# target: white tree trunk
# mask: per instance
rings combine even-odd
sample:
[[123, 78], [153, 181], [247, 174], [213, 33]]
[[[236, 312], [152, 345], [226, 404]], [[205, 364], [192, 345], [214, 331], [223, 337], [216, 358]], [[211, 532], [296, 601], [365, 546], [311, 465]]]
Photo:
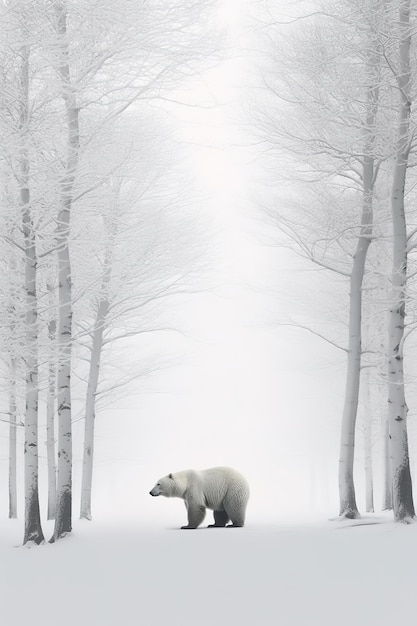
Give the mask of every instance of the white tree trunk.
[[361, 220], [361, 224], [350, 279], [348, 361], [347, 366], [345, 397], [342, 419], [339, 465], [339, 513], [340, 517], [355, 518], [359, 515], [357, 507], [353, 475], [354, 465], [355, 435], [359, 395], [362, 349], [361, 345], [362, 329], [362, 287], [367, 254], [371, 239], [373, 227], [373, 198], [375, 169], [374, 165], [373, 148], [375, 141], [375, 123], [378, 106], [379, 94], [378, 84], [379, 74], [378, 62], [371, 53], [368, 67], [369, 79], [369, 86], [367, 92], [367, 112], [365, 128], [364, 149], [364, 157], [362, 171], [363, 194]]
[[[36, 245], [30, 206], [29, 179], [29, 161], [23, 136], [23, 144], [21, 148], [19, 180], [20, 192], [20, 201], [22, 213], [22, 226], [25, 250], [25, 303], [26, 313], [25, 317], [26, 351], [25, 365], [26, 381], [25, 443], [24, 449], [25, 467], [25, 518], [24, 543], [31, 542], [40, 543], [44, 541], [40, 518], [38, 487], [38, 337], [37, 300], [37, 268]], [[21, 80], [21, 108], [20, 125], [23, 134], [27, 129], [29, 105], [29, 49], [27, 45], [21, 48], [21, 61], [22, 65]]]
[[16, 259], [12, 255], [9, 269], [11, 278], [10, 287], [10, 304], [8, 308], [9, 318], [10, 345], [9, 376], [9, 466], [8, 470], [9, 482], [9, 519], [17, 519], [17, 410], [17, 383], [18, 369], [17, 346], [18, 342], [17, 338], [18, 316], [17, 312], [18, 300], [18, 288], [19, 280], [16, 269]]
[[[26, 264], [25, 279], [26, 301], [26, 411], [25, 420], [25, 445], [24, 449], [25, 465], [25, 526], [24, 543], [30, 541], [41, 543], [44, 539], [41, 527], [40, 518], [38, 490], [38, 367], [37, 334], [36, 265], [35, 245], [32, 225], [29, 215], [29, 209], [25, 209], [24, 227], [26, 246]], [[26, 190], [22, 188], [22, 197], [26, 196]]]
[[17, 519], [17, 448], [16, 433], [17, 410], [16, 387], [16, 376], [17, 374], [16, 359], [12, 358], [10, 363], [9, 374], [10, 381], [9, 400], [9, 486], [9, 519]]
[[56, 387], [56, 376], [55, 369], [56, 365], [55, 356], [56, 324], [55, 320], [51, 320], [48, 325], [48, 331], [50, 350], [50, 354], [48, 376], [48, 384], [46, 408], [46, 429], [47, 435], [46, 439], [47, 453], [48, 483], [48, 501], [47, 516], [48, 520], [55, 519], [56, 507], [56, 476], [57, 470], [56, 466], [55, 443], [55, 409]]
[[397, 78], [400, 93], [398, 137], [391, 198], [391, 206], [393, 238], [392, 288], [389, 322], [388, 353], [388, 390], [390, 445], [390, 452], [394, 518], [399, 521], [409, 521], [415, 514], [413, 501], [408, 448], [407, 423], [407, 407], [405, 398], [403, 350], [406, 297], [407, 262], [407, 233], [404, 201], [406, 176], [408, 164], [410, 139], [411, 79], [410, 56], [411, 35], [410, 18], [410, 0], [401, 0], [399, 8], [399, 64]]
[[[103, 335], [107, 324], [110, 305], [108, 297], [108, 291], [111, 279], [114, 247], [118, 226], [116, 217], [117, 201], [113, 209], [112, 219], [108, 221], [107, 226], [108, 231], [106, 241], [100, 296], [93, 332], [86, 400], [82, 481], [80, 515], [81, 519], [92, 520], [91, 506], [95, 432], [96, 396], [98, 384], [103, 343]], [[120, 190], [120, 184], [114, 191], [116, 199]]]
[[369, 369], [366, 369], [364, 373], [364, 391], [363, 395], [364, 401], [364, 410], [363, 414], [364, 422], [364, 454], [365, 476], [365, 496], [366, 512], [374, 512], [373, 476], [372, 445], [372, 417], [373, 413], [372, 400], [370, 390]]
[[55, 6], [57, 21], [57, 29], [60, 40], [58, 71], [61, 79], [62, 93], [67, 116], [67, 151], [66, 170], [62, 180], [61, 193], [61, 205], [58, 215], [57, 235], [58, 249], [58, 299], [59, 303], [58, 334], [57, 410], [58, 416], [58, 462], [57, 495], [55, 526], [51, 542], [55, 541], [70, 532], [72, 528], [72, 451], [71, 366], [72, 338], [72, 295], [70, 249], [70, 227], [73, 189], [79, 156], [79, 116], [70, 75], [67, 24], [67, 10], [65, 2], [58, 2]]
[[384, 445], [383, 454], [383, 493], [382, 510], [392, 510], [392, 487], [393, 485], [391, 468], [390, 453], [389, 424], [388, 416], [386, 415], [383, 422], [383, 447]]
[[366, 256], [370, 241], [369, 237], [360, 235], [354, 259], [350, 283], [349, 341], [348, 346], [348, 357], [344, 408], [342, 418], [342, 422], [339, 467], [339, 492], [340, 502], [339, 515], [348, 518], [355, 518], [359, 515], [356, 502], [353, 476], [356, 420], [358, 404], [361, 360], [361, 328], [362, 306], [362, 285]]
[[85, 419], [84, 450], [81, 498], [80, 518], [85, 519], [91, 519], [91, 498], [94, 455], [95, 407], [97, 389], [99, 378], [100, 362], [103, 343], [103, 334], [110, 303], [106, 300], [102, 300], [99, 304], [93, 336], [87, 392], [86, 400]]
[[58, 453], [57, 500], [56, 504], [55, 525], [53, 540], [63, 537], [72, 530], [72, 443], [71, 402], [71, 351], [72, 329], [71, 278], [71, 269], [68, 244], [65, 232], [69, 225], [69, 209], [59, 212], [60, 249], [58, 255], [59, 270], [58, 274], [59, 282], [59, 304], [60, 302], [58, 329], [58, 339], [59, 357], [57, 379]]

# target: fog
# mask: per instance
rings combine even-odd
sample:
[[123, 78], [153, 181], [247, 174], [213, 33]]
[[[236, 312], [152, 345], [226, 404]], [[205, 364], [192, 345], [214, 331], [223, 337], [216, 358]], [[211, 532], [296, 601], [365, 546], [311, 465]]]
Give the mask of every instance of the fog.
[[[245, 36], [245, 3], [225, 2], [222, 18], [228, 27], [225, 58], [176, 94], [181, 104], [164, 107], [184, 155], [183, 167], [193, 188], [196, 220], [204, 224], [207, 251], [204, 255], [204, 271], [189, 293], [174, 299], [162, 314], [173, 330], [152, 340], [151, 353], [164, 364], [150, 376], [138, 379], [97, 412], [93, 502], [93, 517], [100, 519], [121, 518], [148, 525], [156, 520], [180, 518], [184, 512], [171, 502], [154, 502], [147, 493], [159, 476], [181, 469], [231, 465], [245, 473], [253, 490], [247, 519], [273, 520], [312, 515], [324, 518], [337, 513], [337, 478], [340, 422], [344, 389], [345, 354], [306, 330], [320, 322], [320, 311], [334, 305], [326, 278], [282, 245], [278, 232], [268, 221], [262, 206], [266, 199], [285, 198], [285, 191], [276, 189], [262, 159], [262, 151], [251, 128], [247, 96], [250, 91], [249, 50], [241, 44]], [[74, 422], [74, 508], [77, 515], [81, 475], [81, 448], [83, 420]], [[3, 424], [0, 443], [2, 514], [6, 514], [7, 472], [7, 424]], [[125, 354], [116, 353], [118, 358], [140, 357], [145, 344], [134, 338], [124, 344]], [[46, 509], [46, 458], [41, 449], [40, 462], [41, 508]], [[357, 467], [358, 499], [363, 499], [361, 443]], [[22, 435], [19, 431], [19, 487], [22, 494]]]
[[321, 304], [316, 292], [325, 286], [325, 280], [286, 249], [274, 244], [277, 235], [265, 219], [256, 191], [265, 195], [260, 169], [248, 135], [232, 120], [241, 103], [238, 81], [242, 60], [231, 58], [211, 72], [200, 95], [219, 102], [215, 108], [176, 111], [185, 147], [189, 152], [197, 189], [201, 190], [201, 204], [211, 226], [208, 268], [201, 280], [203, 291], [187, 295], [170, 313], [170, 320], [181, 329], [181, 334], [159, 339], [161, 354], [172, 355], [172, 363], [149, 379], [138, 382], [137, 392], [104, 411], [97, 420], [97, 438], [94, 495], [94, 514], [132, 516], [145, 523], [164, 513], [171, 519], [174, 506], [182, 523], [183, 510], [177, 503], [154, 501], [147, 493], [158, 477], [177, 470], [225, 465], [236, 467], [248, 477], [252, 491], [248, 518], [270, 521], [282, 518], [337, 514], [337, 467], [343, 388], [344, 354], [305, 330], [285, 325], [301, 318], [307, 325], [318, 318], [313, 306]]
[[[273, 519], [311, 514], [326, 515], [337, 512], [337, 471], [338, 437], [343, 389], [344, 357], [334, 348], [304, 330], [286, 325], [301, 317], [308, 326], [315, 314], [308, 309], [321, 299], [310, 292], [322, 290], [325, 281], [312, 273], [292, 252], [275, 245], [276, 234], [265, 218], [259, 201], [270, 193], [250, 133], [239, 120], [245, 109], [247, 58], [236, 48], [242, 33], [242, 6], [233, 2], [225, 3], [224, 20], [230, 24], [226, 59], [180, 95], [187, 105], [191, 102], [204, 106], [177, 106], [166, 111], [175, 122], [177, 136], [183, 147], [197, 196], [198, 212], [208, 223], [208, 253], [200, 286], [168, 307], [164, 317], [179, 330], [154, 340], [152, 349], [167, 365], [146, 379], [140, 379], [98, 412], [96, 420], [96, 442], [92, 515], [99, 518], [120, 517], [148, 524], [163, 511], [167, 516], [172, 503], [153, 502], [147, 493], [159, 475], [189, 467], [202, 468], [218, 465], [236, 466], [248, 477], [252, 490], [249, 518]], [[81, 470], [81, 447], [83, 420], [74, 423], [74, 464], [75, 514], [78, 501]], [[7, 425], [2, 427], [2, 494], [7, 494]], [[41, 449], [41, 507], [45, 508], [46, 461]], [[125, 346], [126, 354], [139, 354], [144, 344], [134, 338]], [[0, 506], [4, 515], [7, 500], [3, 496]], [[18, 479], [22, 490], [21, 470]]]

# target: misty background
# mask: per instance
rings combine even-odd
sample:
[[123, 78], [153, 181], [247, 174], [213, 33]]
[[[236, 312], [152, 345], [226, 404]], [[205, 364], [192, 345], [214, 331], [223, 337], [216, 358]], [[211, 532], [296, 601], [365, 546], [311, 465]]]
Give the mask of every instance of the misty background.
[[[321, 310], [336, 307], [328, 278], [291, 252], [263, 209], [271, 198], [285, 203], [285, 185], [279, 190], [271, 175], [268, 151], [253, 131], [253, 91], [263, 56], [248, 34], [256, 21], [256, 3], [224, 0], [219, 15], [225, 38], [225, 57], [177, 90], [172, 101], [158, 106], [158, 115], [166, 118], [180, 156], [179, 175], [193, 187], [188, 213], [199, 231], [201, 274], [185, 294], [173, 296], [165, 303], [161, 318], [168, 330], [145, 339], [132, 336], [114, 351], [114, 363], [129, 363], [144, 358], [155, 364], [150, 374], [141, 376], [104, 401], [97, 412], [93, 499], [93, 518], [120, 517], [151, 525], [155, 519], [178, 519], [172, 503], [152, 501], [147, 492], [159, 476], [188, 467], [203, 468], [218, 465], [232, 465], [246, 474], [253, 490], [247, 519], [273, 520], [300, 515], [326, 516], [337, 513], [337, 471], [340, 422], [344, 390], [345, 354], [307, 329], [320, 328]], [[0, 515], [7, 512], [7, 424], [0, 424], [0, 474]], [[74, 419], [74, 503], [80, 499], [82, 419]], [[40, 445], [41, 510], [46, 508], [46, 454]], [[18, 482], [22, 494], [23, 431], [18, 429]], [[357, 472], [360, 504], [362, 480], [361, 441], [359, 437]], [[73, 398], [76, 414], [83, 410], [75, 391]], [[40, 435], [46, 430], [41, 416]], [[343, 329], [336, 332], [343, 343]], [[379, 496], [376, 481], [376, 503]]]

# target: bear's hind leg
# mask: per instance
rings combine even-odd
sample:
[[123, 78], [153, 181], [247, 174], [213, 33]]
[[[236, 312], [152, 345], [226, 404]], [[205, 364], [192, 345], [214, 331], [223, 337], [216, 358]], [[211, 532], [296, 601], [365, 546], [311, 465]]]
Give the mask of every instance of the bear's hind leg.
[[213, 513], [214, 519], [215, 524], [208, 525], [209, 528], [220, 527], [225, 527], [229, 520], [229, 517], [225, 510], [216, 511], [216, 509]]
[[245, 523], [245, 516], [247, 504], [249, 497], [249, 489], [243, 485], [239, 486], [234, 489], [229, 490], [223, 504], [224, 508], [228, 515], [232, 523], [227, 527], [243, 527]]
[[227, 525], [227, 527], [243, 527], [245, 522], [245, 509], [242, 507], [238, 507], [238, 510], [229, 510], [228, 513], [227, 513], [232, 523]]

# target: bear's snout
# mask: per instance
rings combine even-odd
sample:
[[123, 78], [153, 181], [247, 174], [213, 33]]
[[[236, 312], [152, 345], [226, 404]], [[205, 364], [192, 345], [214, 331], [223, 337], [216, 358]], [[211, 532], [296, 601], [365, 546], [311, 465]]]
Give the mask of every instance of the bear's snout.
[[154, 494], [152, 489], [149, 493], [151, 496], [156, 496], [160, 494], [155, 493]]

